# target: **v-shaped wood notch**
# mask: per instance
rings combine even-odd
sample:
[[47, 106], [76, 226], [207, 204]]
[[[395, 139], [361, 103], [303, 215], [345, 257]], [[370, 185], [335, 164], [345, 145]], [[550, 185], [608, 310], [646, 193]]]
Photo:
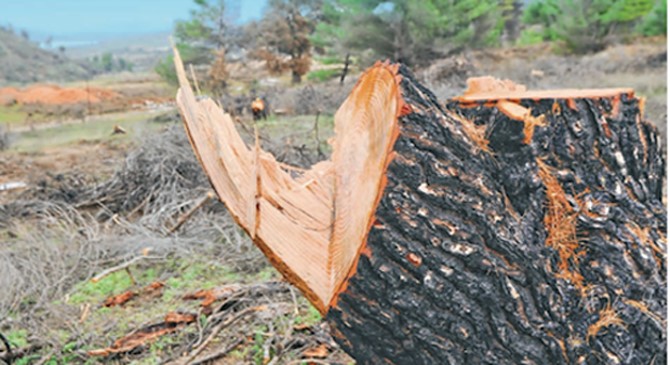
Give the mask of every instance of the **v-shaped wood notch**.
[[374, 212], [385, 184], [385, 173], [391, 150], [397, 136], [397, 119], [402, 109], [402, 103], [397, 66], [379, 62], [363, 75], [335, 116], [335, 139], [333, 153], [330, 160], [317, 163], [297, 177], [269, 153], [262, 150], [258, 143], [251, 148], [246, 145], [236, 130], [232, 118], [209, 99], [197, 101], [190, 87], [179, 53], [174, 48], [176, 68], [180, 86], [177, 96], [177, 101], [192, 147], [218, 195], [238, 224], [246, 230], [255, 243], [287, 280], [299, 288], [312, 303], [323, 313], [327, 312], [328, 305], [354, 267], [374, 218]]

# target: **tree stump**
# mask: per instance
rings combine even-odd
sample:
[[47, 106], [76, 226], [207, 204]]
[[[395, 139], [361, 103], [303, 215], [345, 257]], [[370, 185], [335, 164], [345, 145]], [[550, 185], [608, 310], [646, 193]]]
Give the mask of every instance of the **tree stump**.
[[175, 59], [181, 84], [177, 99], [191, 142], [219, 197], [272, 263], [292, 283], [323, 313], [337, 342], [361, 364], [662, 364], [666, 362], [666, 210], [663, 202], [664, 160], [657, 130], [641, 119], [643, 103], [628, 89], [543, 91], [531, 92], [510, 84], [475, 90], [442, 104], [402, 66], [380, 63], [365, 72], [335, 117], [336, 137], [331, 158], [304, 172], [282, 165], [257, 145], [249, 149], [238, 136], [231, 119], [210, 101], [195, 101], [176, 53]]

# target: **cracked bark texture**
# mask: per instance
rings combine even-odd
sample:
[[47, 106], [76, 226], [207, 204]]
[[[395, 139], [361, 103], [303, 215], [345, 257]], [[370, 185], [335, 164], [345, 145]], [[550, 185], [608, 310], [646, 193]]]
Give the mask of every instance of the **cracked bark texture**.
[[400, 67], [401, 89], [410, 112], [398, 119], [400, 133], [394, 147], [394, 156], [386, 173], [387, 183], [354, 273], [337, 296], [326, 316], [337, 342], [361, 364], [666, 364], [666, 209], [662, 199], [665, 169], [660, 139], [654, 127], [641, 120], [640, 101], [628, 93], [599, 97], [526, 99], [512, 102], [531, 110], [527, 120], [517, 120], [502, 112], [496, 101], [466, 102], [453, 100], [442, 106], [430, 92], [415, 81], [406, 68]]

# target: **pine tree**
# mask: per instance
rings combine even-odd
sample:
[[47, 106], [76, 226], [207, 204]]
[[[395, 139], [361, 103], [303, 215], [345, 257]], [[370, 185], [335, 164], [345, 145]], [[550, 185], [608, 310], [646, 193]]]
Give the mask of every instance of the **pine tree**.
[[524, 14], [524, 23], [532, 25], [538, 25], [542, 27], [542, 39], [550, 41], [558, 40], [565, 43], [573, 52], [581, 53], [601, 50], [614, 40], [618, 38], [630, 35], [639, 21], [652, 11], [654, 5], [653, 0], [544, 0], [534, 2], [528, 6]]
[[502, 7], [498, 0], [394, 0], [390, 1], [374, 0], [357, 1], [349, 0], [330, 0], [324, 6], [322, 23], [317, 26], [316, 38], [322, 44], [335, 44], [348, 50], [366, 51], [371, 50], [375, 59], [386, 58], [408, 64], [425, 64], [440, 56], [442, 50], [463, 46], [476, 47], [499, 44], [504, 24], [502, 13]]

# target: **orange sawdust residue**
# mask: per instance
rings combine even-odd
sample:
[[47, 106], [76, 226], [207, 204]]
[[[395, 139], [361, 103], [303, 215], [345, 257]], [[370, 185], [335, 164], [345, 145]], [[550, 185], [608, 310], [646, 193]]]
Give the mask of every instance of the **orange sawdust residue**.
[[547, 200], [547, 211], [544, 218], [544, 223], [547, 233], [545, 244], [558, 252], [559, 256], [559, 261], [557, 277], [563, 279], [567, 280], [581, 290], [584, 285], [582, 275], [576, 270], [572, 269], [572, 266], [578, 266], [580, 258], [585, 252], [581, 250], [577, 235], [577, 221], [578, 213], [573, 210], [568, 200], [565, 192], [549, 166], [539, 159], [537, 159], [539, 171], [539, 175], [545, 185]]
[[602, 329], [611, 326], [619, 326], [624, 327], [624, 322], [618, 316], [614, 310], [609, 306], [608, 306], [599, 313], [600, 315], [598, 321], [590, 325], [587, 330], [587, 340], [597, 335], [598, 332]]
[[561, 350], [563, 357], [566, 362], [569, 362], [569, 358], [567, 352], [566, 344], [564, 338], [558, 338], [553, 332], [549, 331], [548, 330], [547, 335], [555, 340], [558, 344]]
[[557, 101], [553, 101], [555, 102], [552, 105], [552, 113], [555, 115], [557, 115], [561, 113], [561, 109], [560, 105]]
[[475, 144], [478, 148], [487, 153], [491, 153], [489, 146], [489, 141], [486, 135], [486, 125], [479, 126], [474, 123], [474, 121], [468, 119], [456, 113], [451, 112], [447, 110], [447, 114], [451, 117], [461, 122], [461, 126], [463, 127], [463, 130], [468, 136]]
[[626, 226], [632, 236], [633, 240], [637, 239], [643, 244], [651, 248], [654, 253], [654, 258], [658, 266], [661, 267], [663, 263], [666, 259], [666, 252], [664, 248], [659, 246], [651, 239], [650, 234], [650, 227], [645, 227], [643, 228], [633, 222], [628, 222]]
[[627, 300], [622, 301], [626, 304], [637, 309], [642, 313], [646, 315], [654, 321], [663, 328], [666, 328], [666, 322], [663, 317], [651, 311], [645, 303], [641, 301], [627, 299]]

